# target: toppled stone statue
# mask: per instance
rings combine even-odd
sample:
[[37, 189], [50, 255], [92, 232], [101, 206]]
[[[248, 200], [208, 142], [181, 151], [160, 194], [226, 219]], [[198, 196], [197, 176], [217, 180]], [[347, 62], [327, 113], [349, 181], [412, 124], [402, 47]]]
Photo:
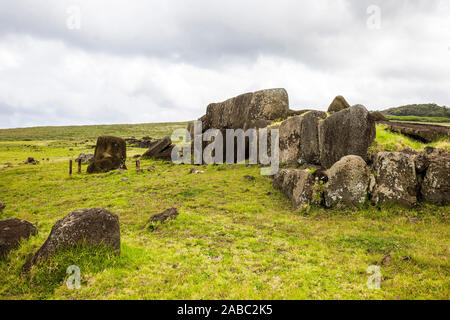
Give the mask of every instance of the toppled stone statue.
[[98, 138], [93, 161], [87, 168], [87, 173], [93, 173], [108, 172], [108, 171], [121, 168], [126, 169], [125, 160], [126, 162], [126, 144], [124, 140], [120, 138], [116, 137], [108, 136], [102, 136]]
[[167, 160], [171, 160], [172, 148], [173, 150], [174, 146], [171, 141], [170, 137], [167, 136], [163, 138], [152, 142], [149, 148], [142, 156], [142, 158], [150, 158]]

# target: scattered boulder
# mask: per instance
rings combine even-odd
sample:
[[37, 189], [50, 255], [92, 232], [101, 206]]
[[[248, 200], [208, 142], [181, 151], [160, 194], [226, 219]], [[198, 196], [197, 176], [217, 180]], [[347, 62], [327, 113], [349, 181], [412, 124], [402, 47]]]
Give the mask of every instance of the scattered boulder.
[[333, 165], [328, 171], [328, 181], [325, 192], [325, 203], [327, 207], [332, 207], [339, 203], [354, 206], [362, 205], [367, 200], [367, 192], [369, 184], [369, 169], [363, 159], [358, 156], [349, 155], [344, 157]]
[[350, 106], [343, 96], [337, 96], [332, 102], [329, 107], [328, 109], [328, 113], [333, 113], [338, 112], [347, 108], [350, 108]]
[[374, 140], [376, 134], [375, 127], [375, 123], [370, 117], [369, 113], [365, 107], [361, 105], [356, 105], [333, 114], [327, 118], [319, 121], [319, 138], [320, 162], [323, 167], [329, 168], [343, 157], [347, 155], [357, 155], [363, 158], [367, 162], [367, 153], [368, 149]]
[[417, 200], [417, 184], [416, 171], [413, 157], [405, 153], [399, 152], [379, 152], [375, 157], [373, 166], [376, 173], [376, 185], [371, 198], [377, 203], [384, 203], [389, 202], [398, 203], [410, 207], [416, 206]]
[[284, 121], [279, 128], [279, 156], [280, 162], [285, 164], [292, 165], [298, 164], [299, 159], [300, 155], [300, 141], [301, 129], [303, 118], [302, 116], [296, 116]]
[[320, 162], [320, 157], [319, 138], [318, 129], [319, 121], [327, 117], [327, 113], [320, 111], [311, 111], [302, 115], [303, 119], [301, 123], [300, 144], [300, 163], [319, 164]]
[[204, 171], [198, 170], [195, 168], [191, 168], [189, 172], [189, 174], [200, 174], [204, 173]]
[[57, 221], [53, 227], [48, 238], [40, 249], [23, 265], [23, 272], [29, 271], [32, 266], [38, 263], [46, 260], [56, 253], [58, 249], [68, 249], [75, 246], [85, 244], [91, 246], [95, 246], [104, 245], [120, 253], [120, 233], [119, 220], [118, 216], [105, 209], [92, 208], [74, 211], [62, 219]]
[[37, 165], [38, 163], [39, 162], [32, 157], [28, 157], [26, 161], [24, 163], [26, 164]]
[[124, 140], [118, 137], [106, 136], [102, 136], [98, 138], [93, 161], [87, 168], [87, 173], [94, 173], [107, 172], [111, 170], [122, 168], [126, 169], [125, 160], [126, 162], [126, 144]]
[[288, 170], [284, 169], [275, 174], [273, 183], [274, 187], [283, 191], [293, 203], [294, 209], [298, 209], [300, 206], [309, 204], [313, 202], [314, 178], [310, 172], [306, 170]]
[[450, 205], [450, 153], [443, 150], [442, 152], [430, 157], [429, 162], [430, 160], [421, 188], [421, 193], [422, 199], [426, 202], [438, 205]]
[[6, 206], [1, 200], [0, 203], [0, 214], [6, 207]]
[[76, 160], [75, 160], [76, 162], [80, 161], [85, 164], [89, 164], [93, 162], [94, 160], [94, 154], [90, 154], [80, 153]]
[[175, 219], [179, 214], [177, 210], [177, 209], [172, 207], [162, 212], [163, 213], [156, 214], [150, 217], [150, 218], [145, 224], [142, 229], [146, 229], [145, 228], [148, 224], [153, 223], [159, 222], [163, 223], [168, 220], [171, 219]]
[[253, 176], [249, 175], [245, 175], [243, 178], [249, 181], [254, 181], [257, 179]]
[[157, 159], [170, 160], [171, 158], [172, 148], [173, 150], [174, 146], [171, 141], [170, 137], [167, 136], [163, 138], [152, 142], [149, 148], [142, 156], [142, 158], [150, 158]]
[[0, 221], [0, 259], [6, 257], [7, 254], [18, 246], [21, 240], [26, 239], [38, 233], [38, 231], [34, 225], [26, 221], [17, 219], [8, 219]]

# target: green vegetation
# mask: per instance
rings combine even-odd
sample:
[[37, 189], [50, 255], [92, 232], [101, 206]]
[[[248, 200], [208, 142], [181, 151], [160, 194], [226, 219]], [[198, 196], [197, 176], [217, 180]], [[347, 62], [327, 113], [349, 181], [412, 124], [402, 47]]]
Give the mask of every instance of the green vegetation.
[[439, 106], [435, 104], [414, 104], [393, 108], [387, 109], [381, 112], [385, 115], [400, 116], [407, 116], [428, 117], [441, 117], [446, 118], [450, 121], [450, 109], [445, 106]]
[[[289, 200], [280, 192], [272, 188], [272, 179], [260, 175], [260, 168], [256, 166], [236, 165], [200, 166], [206, 173], [194, 175], [188, 174], [190, 166], [176, 166], [166, 161], [142, 160], [143, 173], [135, 173], [132, 157], [145, 149], [128, 148], [128, 171], [120, 175], [115, 171], [104, 174], [76, 174], [68, 176], [68, 159], [73, 159], [81, 152], [93, 152], [89, 146], [99, 134], [141, 137], [145, 135], [156, 137], [170, 134], [172, 130], [186, 124], [167, 125], [157, 124], [122, 127], [114, 126], [65, 127], [61, 133], [59, 128], [0, 130], [0, 165], [9, 162], [10, 166], [0, 169], [0, 198], [7, 206], [0, 219], [15, 217], [36, 223], [40, 233], [25, 242], [0, 263], [0, 299], [280, 299], [449, 299], [450, 274], [449, 255], [450, 231], [448, 219], [449, 208], [422, 204], [416, 211], [394, 206], [384, 207], [367, 206], [359, 210], [326, 210], [312, 206], [304, 210], [294, 211]], [[81, 248], [61, 252], [48, 262], [35, 266], [28, 277], [21, 275], [21, 267], [28, 257], [42, 245], [55, 222], [74, 210], [89, 207], [104, 207], [120, 216], [122, 244], [121, 255], [117, 256], [104, 248], [91, 249]], [[406, 145], [420, 150], [424, 145], [384, 130], [380, 125], [377, 129], [377, 147], [389, 149]], [[150, 216], [173, 206], [181, 212], [177, 219], [159, 225], [153, 230], [141, 228]], [[66, 287], [66, 268], [77, 264], [81, 270], [81, 290], [71, 290]], [[380, 290], [368, 290], [366, 283], [368, 279], [367, 267], [379, 264], [383, 277]], [[41, 162], [35, 166], [21, 164], [29, 155]], [[392, 260], [384, 265], [380, 262], [389, 254]], [[255, 176], [255, 181], [244, 179], [245, 175]], [[156, 169], [151, 172], [144, 169], [153, 165]]]
[[395, 133], [385, 129], [388, 127], [380, 124], [376, 126], [376, 138], [375, 142], [369, 151], [372, 153], [375, 153], [379, 151], [400, 151], [409, 148], [419, 151], [423, 149], [424, 147], [429, 146], [438, 148], [442, 148], [450, 150], [450, 138], [442, 138], [439, 140], [427, 144], [406, 136], [399, 133]]
[[389, 120], [407, 122], [431, 123], [444, 124], [450, 124], [450, 118], [442, 117], [430, 117], [410, 116], [398, 116], [386, 115], [386, 118]]

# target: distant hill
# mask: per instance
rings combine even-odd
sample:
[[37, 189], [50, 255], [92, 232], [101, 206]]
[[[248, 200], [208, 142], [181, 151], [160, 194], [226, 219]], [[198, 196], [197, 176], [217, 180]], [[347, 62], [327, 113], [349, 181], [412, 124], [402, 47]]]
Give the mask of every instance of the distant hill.
[[443, 106], [439, 106], [435, 104], [413, 104], [409, 105], [393, 108], [389, 108], [380, 112], [385, 115], [400, 116], [407, 116], [430, 117], [439, 117], [450, 118], [450, 108]]

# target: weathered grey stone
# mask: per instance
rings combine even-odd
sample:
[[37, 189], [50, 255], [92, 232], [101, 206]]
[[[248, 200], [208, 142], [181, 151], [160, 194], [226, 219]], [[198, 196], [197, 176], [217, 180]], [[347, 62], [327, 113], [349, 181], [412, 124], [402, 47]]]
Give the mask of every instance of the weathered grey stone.
[[442, 151], [441, 153], [437, 153], [433, 156], [431, 154], [429, 165], [427, 169], [426, 174], [421, 187], [421, 194], [424, 201], [438, 205], [450, 205], [450, 152]]
[[373, 166], [376, 173], [376, 184], [375, 189], [372, 195], [372, 199], [378, 203], [384, 203], [389, 202], [398, 203], [410, 207], [415, 206], [417, 202], [417, 183], [415, 166], [413, 156], [400, 152], [379, 152], [375, 157]]
[[350, 108], [350, 106], [343, 96], [337, 96], [332, 102], [329, 107], [328, 110], [329, 113], [333, 113], [338, 112], [347, 108]]
[[300, 137], [303, 118], [302, 116], [296, 116], [284, 121], [279, 128], [279, 150], [280, 163], [283, 163], [291, 165], [298, 164], [299, 159], [300, 155]]
[[20, 243], [20, 241], [25, 240], [34, 235], [38, 232], [35, 226], [28, 222], [23, 220], [15, 219], [8, 219], [0, 221], [0, 259], [5, 257], [9, 252], [17, 247]]
[[[208, 105], [206, 115], [203, 119], [203, 131], [211, 128], [218, 129], [243, 129], [254, 128], [255, 121], [260, 121], [260, 127], [259, 128], [267, 126], [268, 122], [280, 119], [286, 119], [289, 108], [288, 95], [285, 89], [268, 89], [250, 93], [243, 94], [220, 103], [213, 103]], [[264, 124], [261, 121], [266, 121]]]
[[369, 185], [369, 169], [363, 159], [358, 156], [349, 155], [344, 157], [333, 165], [328, 171], [328, 181], [325, 192], [325, 203], [327, 207], [332, 207], [339, 203], [357, 206], [361, 205], [367, 200], [367, 192]]
[[314, 183], [314, 178], [310, 172], [306, 170], [280, 170], [274, 177], [274, 181], [273, 183], [274, 187], [283, 191], [288, 197], [292, 202], [295, 209], [296, 209], [303, 205], [312, 203], [313, 199]]
[[75, 211], [55, 223], [48, 238], [40, 249], [23, 265], [23, 271], [28, 271], [34, 265], [51, 257], [59, 249], [68, 249], [78, 245], [98, 246], [103, 245], [112, 249], [120, 253], [120, 233], [119, 220], [118, 216], [105, 209], [92, 208], [90, 209], [84, 209]]
[[90, 154], [80, 153], [76, 160], [75, 160], [76, 162], [80, 161], [85, 164], [89, 164], [93, 162], [94, 160], [94, 154]]
[[303, 119], [301, 123], [300, 144], [300, 161], [303, 163], [316, 164], [320, 164], [320, 159], [319, 136], [318, 129], [319, 121], [327, 117], [327, 113], [320, 111], [311, 111], [302, 115]]
[[320, 164], [326, 168], [330, 168], [338, 160], [347, 155], [358, 155], [367, 161], [367, 153], [368, 149], [374, 140], [376, 134], [375, 127], [375, 122], [370, 118], [369, 113], [365, 107], [361, 105], [356, 105], [333, 114], [324, 120], [320, 120], [319, 125]]
[[120, 168], [126, 168], [125, 162], [126, 160], [126, 142], [122, 138], [109, 136], [102, 136], [98, 138], [95, 150], [94, 158], [93, 162], [89, 165], [87, 169], [87, 173], [93, 173], [108, 172], [108, 171]]

